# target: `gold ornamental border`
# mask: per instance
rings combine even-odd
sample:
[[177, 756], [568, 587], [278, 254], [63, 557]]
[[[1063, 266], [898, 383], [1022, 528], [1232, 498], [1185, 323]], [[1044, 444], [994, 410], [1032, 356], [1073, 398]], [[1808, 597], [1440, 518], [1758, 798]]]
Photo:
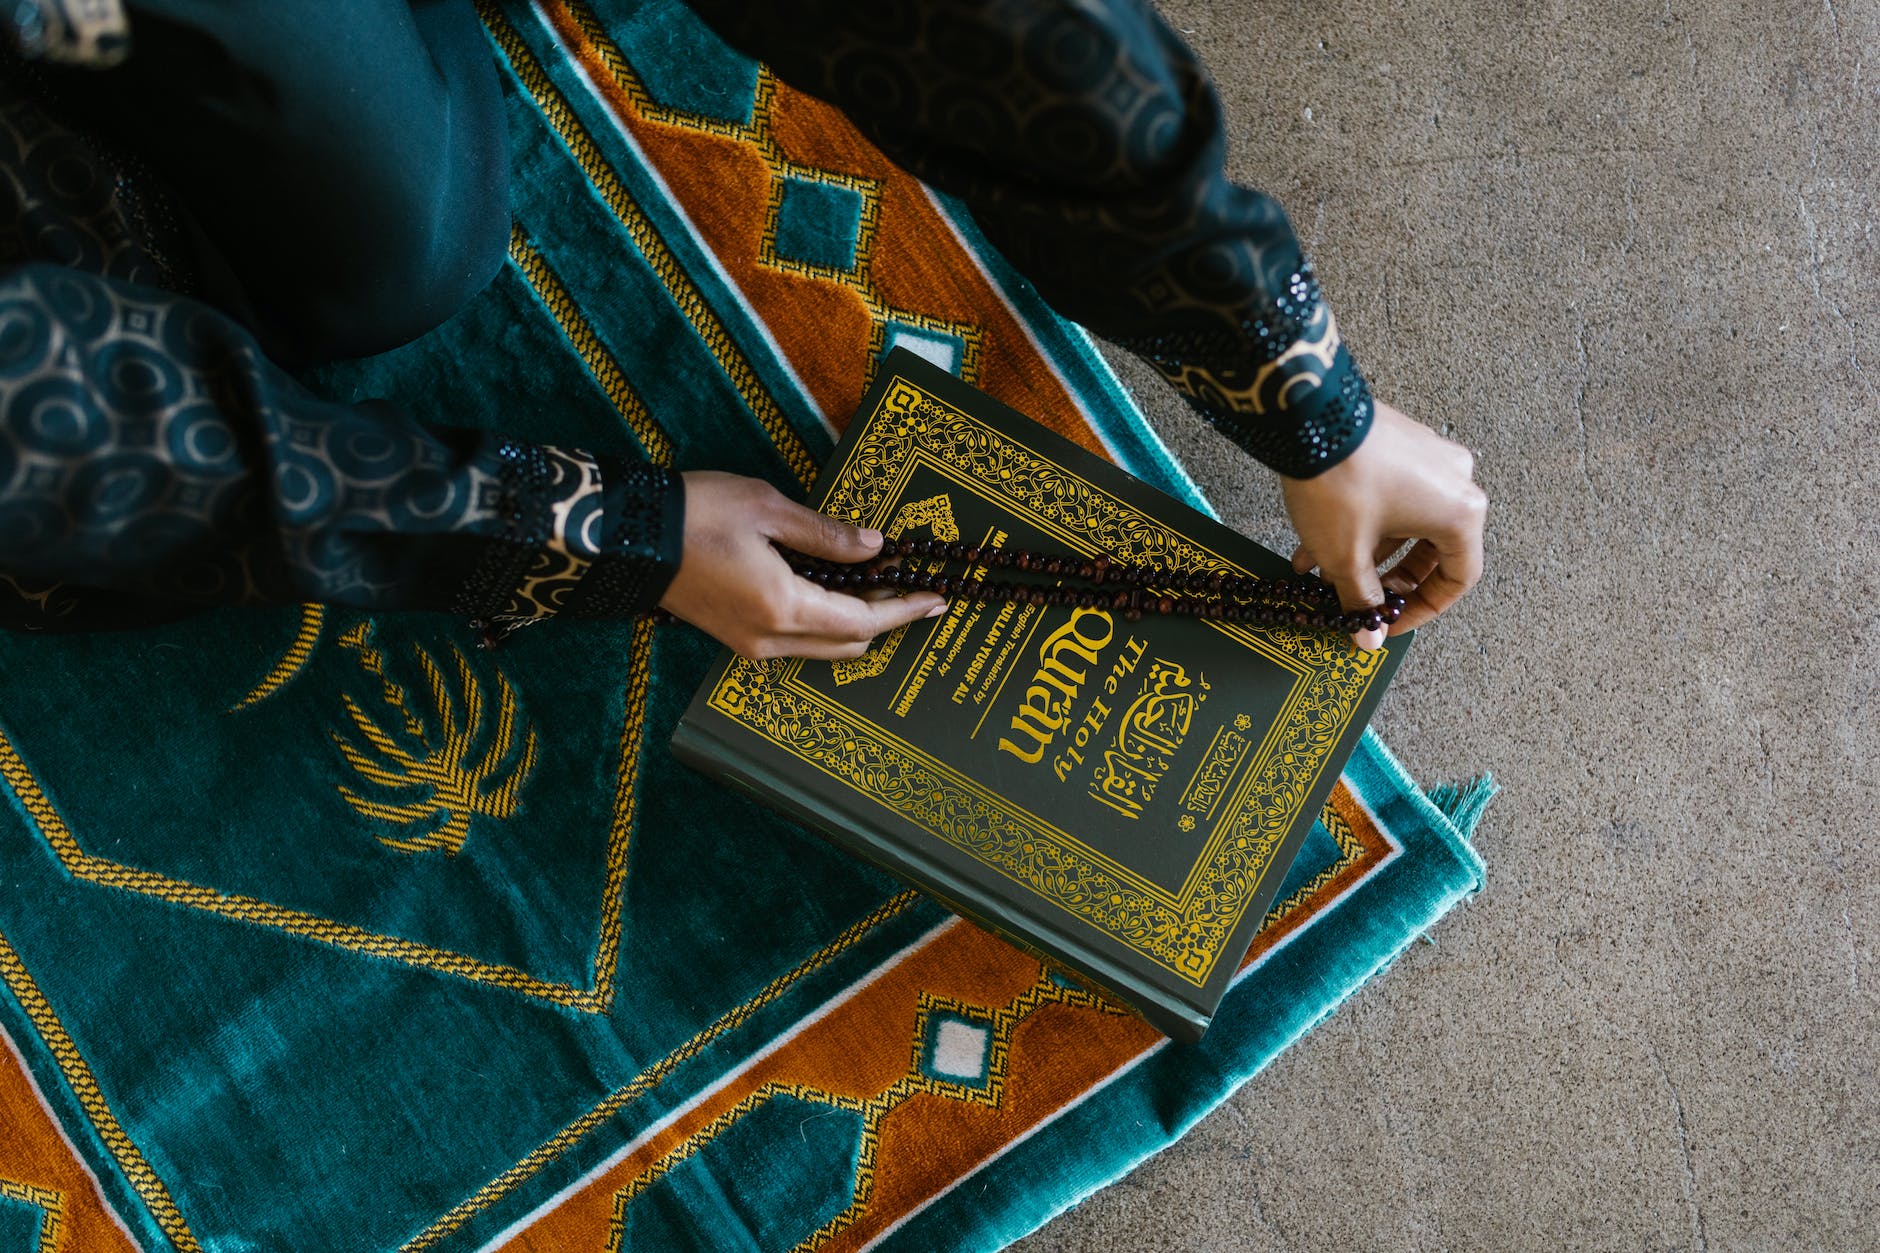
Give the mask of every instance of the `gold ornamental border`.
[[[1238, 626], [1217, 626], [1222, 633], [1293, 675], [1295, 681], [1260, 744], [1229, 772], [1231, 800], [1221, 821], [1216, 821], [1181, 886], [1171, 891], [1036, 815], [1026, 815], [1040, 832], [1074, 845], [1108, 871], [1160, 901], [1177, 908], [1185, 906], [1200, 888], [1199, 878], [1232, 828], [1226, 819], [1243, 800], [1242, 783], [1253, 777], [1274, 751], [1311, 689], [1314, 670], [1261, 636]], [[885, 495], [897, 501], [917, 471], [928, 470], [1000, 507], [1010, 508], [1010, 503], [988, 496], [978, 484], [926, 450], [916, 448], [904, 458]], [[914, 755], [954, 779], [958, 786], [995, 804], [1006, 804], [1005, 798], [877, 724], [875, 729], [903, 752]], [[791, 659], [784, 667], [783, 679], [809, 699], [828, 704], [841, 717], [847, 712], [819, 690], [799, 680], [805, 662]], [[1095, 555], [1086, 540], [1037, 515], [1027, 515], [1025, 520], [1045, 533], [1052, 534], [1069, 549]], [[919, 651], [924, 652], [941, 626], [937, 621]]]
[[[1300, 814], [1379, 670], [1383, 655], [1353, 650], [1344, 638], [1319, 632], [1209, 624], [1299, 676], [1275, 734], [1267, 736], [1263, 758], [1246, 771], [1179, 898], [1148, 883], [1102, 855], [801, 682], [801, 660], [733, 661], [710, 694], [710, 705], [769, 742], [907, 820], [1194, 986], [1204, 986], [1269, 870], [1274, 852]], [[1179, 571], [1245, 571], [1239, 565], [904, 378], [893, 378], [820, 504], [823, 511], [858, 525], [879, 525], [916, 461], [933, 463], [982, 496], [1086, 551]]]

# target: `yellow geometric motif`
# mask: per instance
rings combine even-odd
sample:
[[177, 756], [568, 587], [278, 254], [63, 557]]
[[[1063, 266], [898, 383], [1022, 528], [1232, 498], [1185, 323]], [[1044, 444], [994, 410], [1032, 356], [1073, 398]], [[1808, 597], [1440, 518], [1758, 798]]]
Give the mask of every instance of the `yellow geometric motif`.
[[619, 1088], [444, 1216], [401, 1249], [401, 1253], [421, 1253], [456, 1232], [472, 1217], [505, 1196], [587, 1136], [595, 1132], [718, 1039], [744, 1025], [754, 1014], [780, 997], [802, 978], [820, 971], [883, 924], [908, 909], [921, 898], [913, 890], [904, 890], [886, 901], [789, 971], [777, 977], [752, 997], [722, 1014], [718, 1019]]
[[35, 1253], [59, 1253], [62, 1243], [63, 1194], [57, 1191], [0, 1178], [0, 1198], [21, 1202], [39, 1208], [42, 1213]]
[[[600, 928], [591, 989], [549, 982], [526, 972], [122, 864], [85, 852], [5, 733], [0, 729], [0, 777], [63, 867], [78, 880], [136, 893], [221, 916], [269, 927], [343, 949], [496, 986], [587, 1013], [604, 1014], [612, 1007], [622, 935], [620, 911], [626, 877], [628, 842], [636, 819], [638, 764], [642, 744], [654, 624], [645, 618], [634, 624], [615, 806], [610, 829], [604, 898], [609, 908]], [[645, 1070], [407, 1244], [407, 1251], [430, 1247], [602, 1125], [720, 1037], [734, 1031], [804, 977], [819, 970], [919, 899], [913, 891], [903, 891]], [[0, 931], [0, 979], [25, 1012], [108, 1150], [178, 1253], [202, 1253], [167, 1188], [116, 1119], [85, 1059], [4, 933]]]
[[[1034, 984], [998, 1010], [990, 1011], [922, 992], [909, 1070], [892, 1085], [868, 1100], [830, 1092], [806, 1083], [767, 1082], [679, 1144], [616, 1193], [606, 1253], [623, 1253], [627, 1210], [633, 1200], [752, 1111], [777, 1097], [789, 1097], [857, 1114], [863, 1119], [863, 1133], [849, 1206], [794, 1246], [797, 1253], [819, 1250], [862, 1218], [874, 1191], [882, 1123], [912, 1096], [931, 1095], [962, 1099], [997, 1109], [1003, 1097], [1005, 1062], [1015, 1028], [1043, 1005], [1065, 1005], [1090, 1009], [1115, 1017], [1126, 1014], [1089, 991], [1059, 984], [1043, 966]], [[921, 1071], [920, 1061], [930, 1019], [936, 1011], [956, 1013], [991, 1029], [987, 1061], [988, 1081], [983, 1090], [932, 1078]]]
[[635, 436], [646, 459], [657, 465], [670, 465], [672, 457], [671, 439], [652, 416], [644, 401], [631, 386], [614, 355], [606, 349], [557, 274], [550, 267], [520, 222], [512, 225], [509, 256], [553, 316], [596, 382], [600, 385]]
[[74, 1097], [78, 1100], [99, 1137], [178, 1253], [201, 1253], [201, 1247], [186, 1224], [167, 1188], [116, 1119], [87, 1063], [4, 933], [0, 933], [0, 981], [5, 983], [58, 1064]]
[[[720, 318], [611, 167], [570, 106], [495, 0], [477, 0], [479, 15], [544, 118], [564, 142], [596, 193], [607, 204], [765, 431], [796, 478], [806, 487], [813, 481], [818, 467], [806, 444], [762, 384], [756, 372], [732, 338]], [[620, 52], [610, 44], [606, 47], [616, 59]], [[649, 449], [649, 459], [660, 461]]]
[[1267, 914], [1267, 924], [1283, 919], [1289, 913], [1310, 903], [1315, 895], [1366, 852], [1365, 847], [1349, 824], [1329, 800], [1321, 812], [1320, 820], [1339, 848], [1340, 856], [1284, 900], [1271, 905]]
[[363, 668], [379, 680], [383, 702], [402, 718], [406, 739], [417, 741], [421, 751], [412, 751], [372, 719], [348, 693], [340, 695], [348, 714], [377, 757], [336, 730], [330, 735], [347, 761], [365, 780], [396, 793], [420, 789], [419, 796], [388, 800], [369, 800], [343, 785], [337, 789], [344, 800], [364, 817], [395, 824], [412, 832], [402, 836], [378, 835], [380, 843], [409, 854], [441, 848], [452, 857], [462, 850], [474, 815], [503, 820], [512, 817], [537, 759], [538, 741], [534, 727], [526, 727], [520, 757], [511, 762], [518, 726], [518, 704], [510, 680], [497, 670], [497, 710], [493, 731], [478, 756], [478, 739], [484, 732], [484, 691], [462, 650], [453, 645], [462, 696], [461, 711], [449, 690], [443, 673], [426, 649], [414, 644], [412, 650], [424, 674], [439, 725], [433, 730], [421, 719], [404, 689], [386, 674], [383, 654], [372, 644], [370, 621], [356, 625], [340, 637], [339, 646], [357, 652]]
[[[773, 133], [772, 116], [778, 82], [767, 67], [760, 67], [750, 122], [739, 122], [689, 113], [656, 103], [589, 5], [582, 0], [569, 0], [564, 8], [606, 66], [613, 81], [630, 98], [640, 115], [651, 121], [736, 139], [748, 144], [762, 159], [769, 170], [768, 200], [758, 262], [769, 269], [832, 281], [856, 294], [870, 318], [869, 361], [880, 359], [888, 324], [893, 323], [957, 338], [963, 346], [958, 375], [969, 384], [978, 380], [983, 333], [980, 327], [894, 307], [883, 297], [872, 274], [873, 253], [880, 217], [880, 181], [793, 162], [783, 151]], [[784, 258], [776, 252], [778, 220], [785, 185], [792, 180], [822, 183], [847, 188], [862, 197], [853, 264], [846, 270]]]
[[613, 1002], [622, 931], [620, 920], [630, 838], [636, 818], [638, 766], [644, 732], [654, 626], [648, 618], [635, 623], [630, 655], [614, 809], [609, 829], [602, 918], [590, 987], [548, 980], [512, 966], [489, 962], [464, 954], [132, 866], [86, 852], [5, 733], [0, 729], [0, 780], [10, 788], [34, 828], [67, 872], [82, 881], [149, 896], [186, 908], [272, 928], [366, 956], [382, 958], [500, 988], [588, 1013], [606, 1013]]
[[[883, 531], [888, 539], [898, 539], [913, 527], [928, 526], [934, 539], [951, 542], [960, 539], [960, 532], [953, 516], [951, 502], [944, 493], [921, 501], [907, 503]], [[886, 669], [908, 628], [902, 626], [889, 634], [858, 659], [833, 662], [834, 682], [840, 685], [878, 676]]]

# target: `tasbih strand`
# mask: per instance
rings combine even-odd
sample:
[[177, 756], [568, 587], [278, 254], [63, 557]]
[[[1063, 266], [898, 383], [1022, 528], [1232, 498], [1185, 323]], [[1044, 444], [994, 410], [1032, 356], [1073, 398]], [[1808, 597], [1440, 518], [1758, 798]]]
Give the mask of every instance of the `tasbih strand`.
[[[1217, 570], [1179, 571], [1116, 562], [1105, 556], [1087, 559], [1039, 554], [1019, 549], [954, 541], [903, 538], [886, 540], [878, 557], [859, 563], [834, 563], [785, 549], [783, 555], [797, 574], [834, 591], [863, 592], [872, 590], [927, 591], [968, 600], [1021, 602], [1039, 606], [1103, 608], [1134, 622], [1147, 613], [1269, 626], [1289, 626], [1353, 633], [1397, 623], [1407, 605], [1403, 596], [1386, 590], [1382, 605], [1347, 611], [1340, 606], [1336, 590], [1320, 579], [1304, 576], [1264, 579]], [[972, 568], [1009, 569], [1053, 579], [1074, 579], [1085, 586], [974, 577]], [[917, 569], [890, 563], [899, 557], [966, 564], [967, 574], [947, 574], [943, 568]]]
[[[1148, 614], [1351, 633], [1382, 628], [1398, 622], [1407, 604], [1402, 595], [1386, 590], [1382, 605], [1348, 611], [1341, 608], [1335, 589], [1322, 580], [1306, 576], [1264, 579], [1222, 571], [1174, 571], [1116, 562], [1105, 556], [1087, 559], [1038, 554], [1019, 549], [962, 542], [907, 538], [886, 540], [878, 556], [858, 563], [838, 563], [779, 548], [793, 572], [827, 589], [856, 593], [877, 590], [934, 592], [950, 598], [1061, 607], [1102, 608], [1133, 622]], [[482, 650], [494, 649], [518, 629], [547, 619], [472, 620]], [[1074, 579], [1086, 586], [973, 577], [973, 567], [1034, 573], [1049, 579]], [[917, 569], [893, 563], [905, 557], [936, 563], [933, 568]], [[656, 625], [674, 620], [664, 609], [653, 609], [647, 615]], [[947, 561], [965, 564], [968, 574], [947, 574], [942, 567]]]

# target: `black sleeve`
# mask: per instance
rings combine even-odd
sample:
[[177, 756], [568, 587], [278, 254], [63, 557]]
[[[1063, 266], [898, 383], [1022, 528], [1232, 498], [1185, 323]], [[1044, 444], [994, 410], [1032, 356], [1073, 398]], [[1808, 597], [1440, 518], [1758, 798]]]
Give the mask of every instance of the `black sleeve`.
[[1272, 468], [1297, 478], [1316, 474], [1348, 456], [1369, 430], [1373, 403], [1282, 209], [1272, 198], [1230, 182], [1224, 170], [1225, 139], [1219, 100], [1191, 48], [1141, 0], [687, 0], [729, 43], [771, 65], [784, 82], [839, 106], [886, 155], [927, 183], [964, 200], [986, 235], [1060, 313], [1149, 358], [1209, 420]]
[[201, 605], [323, 601], [380, 610], [440, 610], [497, 620], [550, 615], [624, 617], [652, 608], [676, 571], [683, 531], [682, 481], [671, 470], [518, 440], [490, 432], [423, 425], [389, 404], [344, 405], [317, 399], [266, 360], [241, 326], [205, 305], [158, 290], [47, 264], [0, 270], [0, 576], [15, 587], [58, 582], [112, 590], [155, 601]]

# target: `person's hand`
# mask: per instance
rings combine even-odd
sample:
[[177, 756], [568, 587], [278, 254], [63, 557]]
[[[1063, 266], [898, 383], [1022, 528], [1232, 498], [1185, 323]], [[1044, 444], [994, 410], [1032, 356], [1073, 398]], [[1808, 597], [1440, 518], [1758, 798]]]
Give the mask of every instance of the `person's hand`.
[[858, 658], [878, 634], [944, 610], [945, 600], [931, 592], [869, 600], [823, 588], [794, 573], [772, 544], [772, 540], [809, 556], [844, 562], [862, 561], [877, 555], [883, 541], [880, 532], [851, 527], [794, 502], [761, 480], [716, 472], [685, 473], [686, 506], [681, 565], [660, 604], [666, 611], [706, 631], [741, 655], [754, 660], [785, 656], [831, 659]]
[[[1387, 405], [1378, 402], [1372, 427], [1358, 448], [1336, 466], [1310, 479], [1282, 478], [1284, 499], [1301, 542], [1292, 563], [1302, 573], [1317, 567], [1338, 592], [1346, 610], [1379, 605], [1385, 587], [1406, 597], [1407, 607], [1388, 633], [1400, 635], [1436, 617], [1474, 586], [1482, 573], [1486, 496], [1473, 480], [1474, 458], [1469, 451]], [[1361, 648], [1381, 648], [1386, 632], [1379, 629], [1356, 633], [1353, 638]], [[1415, 545], [1380, 580], [1378, 565], [1411, 540]]]

